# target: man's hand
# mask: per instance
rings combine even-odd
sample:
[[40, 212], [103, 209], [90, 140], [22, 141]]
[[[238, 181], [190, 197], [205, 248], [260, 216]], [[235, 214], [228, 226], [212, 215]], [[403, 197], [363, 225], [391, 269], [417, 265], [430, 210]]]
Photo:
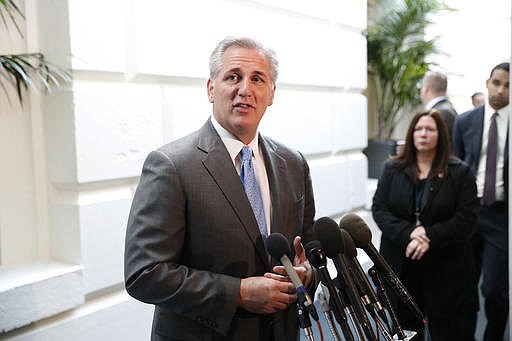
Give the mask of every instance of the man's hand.
[[240, 291], [238, 305], [246, 310], [254, 313], [265, 314], [275, 313], [277, 311], [286, 309], [288, 305], [294, 302], [297, 298], [295, 292], [295, 287], [288, 277], [275, 274], [266, 273], [264, 277], [252, 277], [241, 279]]
[[[305, 250], [301, 242], [301, 237], [297, 235], [294, 239], [293, 243], [295, 251], [295, 256], [293, 261], [293, 265], [296, 272], [305, 287], [308, 287], [312, 280], [313, 276], [311, 265], [309, 263], [306, 256]], [[274, 272], [284, 276], [288, 276], [284, 266], [275, 266], [273, 269]]]

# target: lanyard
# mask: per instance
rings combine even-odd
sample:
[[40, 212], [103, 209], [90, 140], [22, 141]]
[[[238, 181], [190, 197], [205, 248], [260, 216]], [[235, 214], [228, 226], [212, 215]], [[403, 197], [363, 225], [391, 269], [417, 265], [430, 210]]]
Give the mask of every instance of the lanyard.
[[420, 226], [421, 224], [420, 218], [421, 204], [422, 199], [425, 187], [427, 180], [426, 182], [426, 179], [418, 182], [416, 187], [415, 202], [415, 210], [416, 222], [416, 226]]

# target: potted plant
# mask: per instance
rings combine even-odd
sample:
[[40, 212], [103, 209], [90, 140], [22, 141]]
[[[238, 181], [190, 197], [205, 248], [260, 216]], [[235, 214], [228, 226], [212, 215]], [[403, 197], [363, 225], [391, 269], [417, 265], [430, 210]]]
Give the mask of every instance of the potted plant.
[[387, 9], [381, 11], [379, 18], [369, 25], [364, 33], [367, 39], [368, 77], [369, 84], [368, 93], [368, 102], [374, 103], [376, 112], [376, 131], [373, 139], [369, 140], [368, 148], [364, 151], [369, 159], [369, 177], [379, 178], [384, 160], [395, 152], [397, 142], [392, 139], [395, 128], [406, 112], [414, 110], [421, 102], [419, 95], [420, 82], [432, 63], [428, 57], [438, 52], [435, 45], [435, 39], [425, 40], [425, 30], [431, 23], [429, 16], [448, 8], [443, 3], [436, 0], [412, 0], [394, 1], [392, 7], [389, 0], [374, 0], [371, 5]]
[[[7, 96], [9, 101], [7, 86], [11, 86], [15, 88], [19, 102], [22, 104], [23, 94], [29, 87], [45, 91], [49, 91], [54, 87], [58, 87], [65, 83], [70, 82], [71, 78], [69, 73], [47, 61], [42, 53], [37, 52], [35, 53], [11, 54], [0, 54], [0, 86]], [[17, 20], [24, 20], [25, 18], [23, 13], [13, 0], [0, 0], [0, 16], [7, 31], [9, 22], [13, 24], [19, 34], [23, 39], [23, 35]]]

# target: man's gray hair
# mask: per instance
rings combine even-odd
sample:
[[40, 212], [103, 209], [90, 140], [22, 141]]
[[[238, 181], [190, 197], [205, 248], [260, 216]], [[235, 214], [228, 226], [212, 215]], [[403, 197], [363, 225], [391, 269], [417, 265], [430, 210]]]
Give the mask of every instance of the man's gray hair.
[[242, 37], [227, 37], [220, 42], [211, 53], [209, 65], [210, 69], [210, 79], [214, 80], [218, 75], [222, 66], [222, 57], [228, 48], [233, 47], [252, 49], [258, 50], [260, 52], [264, 55], [268, 62], [270, 67], [271, 77], [273, 84], [276, 84], [278, 73], [278, 67], [279, 67], [275, 52], [272, 49], [264, 47], [258, 42], [250, 38]]

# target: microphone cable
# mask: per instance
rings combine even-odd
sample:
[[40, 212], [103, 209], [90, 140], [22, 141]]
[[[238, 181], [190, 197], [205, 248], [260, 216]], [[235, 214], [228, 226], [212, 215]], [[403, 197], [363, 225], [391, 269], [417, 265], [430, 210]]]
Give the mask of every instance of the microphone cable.
[[315, 322], [317, 323], [317, 325], [320, 335], [321, 341], [324, 341], [324, 337], [322, 328], [319, 320]]

